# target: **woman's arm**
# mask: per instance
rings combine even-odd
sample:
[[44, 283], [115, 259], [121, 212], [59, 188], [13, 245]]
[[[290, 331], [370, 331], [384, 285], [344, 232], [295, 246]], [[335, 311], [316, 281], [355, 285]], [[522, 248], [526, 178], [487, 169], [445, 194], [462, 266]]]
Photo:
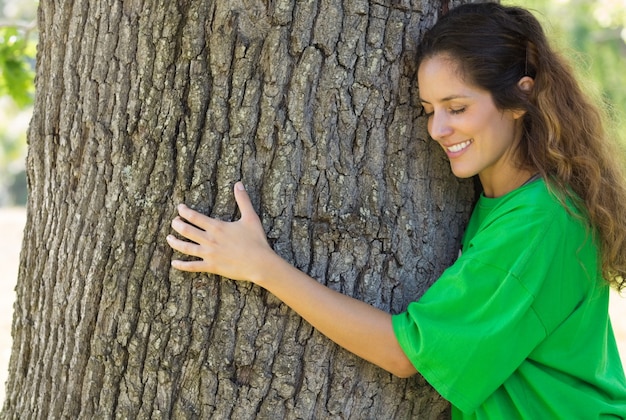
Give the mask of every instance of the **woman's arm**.
[[235, 184], [235, 197], [241, 212], [241, 219], [235, 222], [224, 222], [210, 218], [181, 205], [178, 209], [180, 217], [175, 218], [172, 223], [173, 230], [194, 243], [178, 239], [171, 235], [166, 238], [173, 249], [201, 259], [194, 261], [172, 260], [172, 267], [185, 271], [205, 271], [236, 280], [250, 281], [266, 289], [290, 307], [322, 333], [344, 348], [400, 377], [408, 377], [417, 372], [400, 347], [393, 331], [390, 315], [370, 305], [327, 288], [280, 258], [270, 247], [259, 219], [242, 184]]

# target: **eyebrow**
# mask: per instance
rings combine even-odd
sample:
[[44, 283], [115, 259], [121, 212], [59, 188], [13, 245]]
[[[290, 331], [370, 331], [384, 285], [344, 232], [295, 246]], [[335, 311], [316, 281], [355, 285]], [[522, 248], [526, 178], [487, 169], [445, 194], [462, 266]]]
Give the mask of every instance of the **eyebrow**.
[[[438, 102], [446, 102], [451, 100], [460, 99], [465, 99], [470, 97], [466, 95], [451, 95], [444, 98], [443, 98]], [[430, 102], [420, 97], [419, 100], [420, 102], [430, 104]]]

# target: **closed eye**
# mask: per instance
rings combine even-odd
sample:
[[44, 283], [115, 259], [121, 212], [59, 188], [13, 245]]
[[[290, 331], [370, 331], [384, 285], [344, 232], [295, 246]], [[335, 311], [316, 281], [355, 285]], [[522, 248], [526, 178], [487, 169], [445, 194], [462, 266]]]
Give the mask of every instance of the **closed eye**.
[[449, 110], [450, 114], [455, 115], [461, 114], [466, 111], [466, 107], [463, 107], [459, 108], [452, 108]]
[[[422, 112], [424, 116], [429, 117], [433, 116], [434, 112], [434, 111], [433, 107], [428, 104], [423, 104], [422, 107]], [[461, 114], [466, 111], [466, 106], [462, 106], [464, 107], [452, 108], [448, 108], [448, 112], [452, 115], [457, 115]]]

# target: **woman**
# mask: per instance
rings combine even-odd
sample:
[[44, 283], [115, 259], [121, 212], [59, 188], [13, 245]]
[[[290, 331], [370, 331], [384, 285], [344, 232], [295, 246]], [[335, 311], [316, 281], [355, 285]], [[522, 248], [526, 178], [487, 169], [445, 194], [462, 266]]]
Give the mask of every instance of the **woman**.
[[250, 281], [270, 291], [339, 345], [399, 376], [407, 377], [419, 371], [453, 406], [453, 418], [589, 418], [626, 416], [626, 382], [608, 316], [609, 283], [623, 289], [626, 267], [626, 223], [624, 179], [615, 152], [609, 149], [599, 113], [578, 87], [570, 69], [550, 47], [538, 21], [526, 10], [494, 4], [472, 4], [458, 7], [442, 18], [426, 35], [419, 50], [418, 86], [430, 134], [448, 154], [453, 172], [460, 177], [478, 176], [484, 189], [468, 225], [460, 257], [422, 297], [401, 314], [393, 316], [327, 288], [285, 262], [268, 246], [263, 229], [241, 182], [235, 185], [235, 197], [241, 211], [240, 221], [228, 223], [208, 218], [182, 205], [171, 227], [190, 242], [167, 236], [173, 249], [200, 259], [193, 261], [174, 260], [171, 265], [183, 271], [206, 271], [237, 280]]

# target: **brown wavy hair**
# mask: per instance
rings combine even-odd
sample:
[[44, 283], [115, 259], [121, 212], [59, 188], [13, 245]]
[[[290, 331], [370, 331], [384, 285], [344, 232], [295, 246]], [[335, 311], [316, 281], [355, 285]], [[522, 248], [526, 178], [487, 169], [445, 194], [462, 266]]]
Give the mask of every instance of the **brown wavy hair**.
[[[461, 76], [469, 83], [490, 92], [496, 106], [503, 110], [523, 110], [522, 133], [518, 154], [520, 167], [531, 168], [539, 172], [563, 203], [569, 199], [587, 216], [597, 237], [601, 255], [601, 267], [604, 278], [619, 291], [626, 288], [626, 182], [624, 171], [624, 156], [617, 144], [605, 131], [605, 113], [581, 88], [570, 65], [550, 44], [538, 20], [526, 9], [490, 3], [460, 5], [444, 16], [425, 34], [418, 51], [418, 62], [438, 54], [447, 54], [458, 65]], [[525, 75], [535, 80], [531, 92], [524, 92], [517, 85]]]

